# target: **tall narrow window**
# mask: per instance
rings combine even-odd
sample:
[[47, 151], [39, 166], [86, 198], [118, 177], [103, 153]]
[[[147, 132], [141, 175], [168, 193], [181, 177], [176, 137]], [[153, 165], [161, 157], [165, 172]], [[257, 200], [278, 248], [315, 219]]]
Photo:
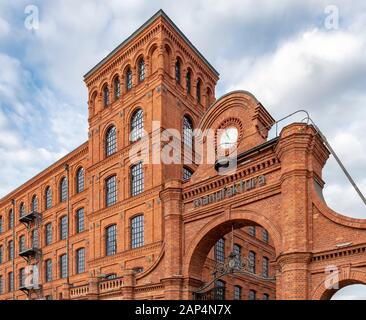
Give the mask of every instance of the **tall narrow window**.
[[24, 268], [20, 268], [19, 271], [19, 288], [21, 288], [25, 287], [25, 270]]
[[269, 259], [267, 257], [263, 257], [262, 266], [262, 276], [266, 278], [268, 278], [269, 274]]
[[241, 246], [237, 244], [234, 244], [233, 248], [233, 252], [238, 260], [239, 259], [241, 258]]
[[52, 281], [52, 261], [53, 260], [50, 259], [46, 260], [45, 265], [45, 282], [49, 282]]
[[189, 180], [191, 177], [193, 173], [192, 170], [186, 167], [183, 167], [183, 180], [184, 182]]
[[84, 174], [84, 170], [82, 167], [78, 169], [77, 174], [76, 189], [77, 193], [80, 193], [84, 191], [84, 180], [85, 182]]
[[196, 98], [198, 103], [201, 103], [201, 81], [200, 78], [197, 82], [196, 87]]
[[24, 217], [26, 213], [25, 209], [25, 205], [23, 201], [20, 205], [19, 210], [19, 215], [20, 217]]
[[130, 171], [131, 173], [131, 196], [135, 196], [143, 192], [144, 188], [144, 182], [143, 167], [142, 162], [139, 162], [131, 167]]
[[8, 256], [9, 260], [13, 260], [14, 256], [14, 244], [12, 240], [11, 239], [8, 243]]
[[183, 139], [184, 147], [186, 147], [190, 149], [192, 149], [193, 145], [193, 125], [191, 120], [188, 116], [184, 116], [183, 121]]
[[256, 272], [256, 253], [253, 251], [249, 251], [249, 257], [248, 255], [249, 261], [249, 270], [250, 272], [255, 274]]
[[32, 198], [31, 205], [31, 212], [37, 212], [38, 210], [38, 199], [36, 195], [35, 194]]
[[215, 260], [218, 262], [223, 263], [225, 259], [225, 240], [222, 238], [216, 242], [214, 250], [215, 256]]
[[68, 190], [67, 181], [66, 177], [63, 177], [60, 182], [60, 202], [66, 202], [68, 194]]
[[138, 76], [139, 82], [140, 82], [144, 81], [145, 77], [145, 63], [143, 58], [141, 58], [138, 63]]
[[132, 71], [129, 67], [126, 72], [126, 91], [129, 91], [132, 87]]
[[144, 244], [144, 217], [143, 215], [139, 215], [131, 219], [131, 247], [132, 249], [143, 246]]
[[0, 234], [3, 233], [4, 226], [3, 225], [4, 223], [3, 218], [4, 217], [0, 216]]
[[117, 253], [117, 245], [116, 230], [116, 226], [115, 224], [106, 228], [106, 255], [108, 256], [113, 255]]
[[105, 153], [107, 157], [113, 154], [117, 151], [117, 143], [116, 128], [113, 126], [112, 126], [107, 130], [105, 140]]
[[31, 235], [32, 244], [32, 248], [39, 248], [39, 244], [38, 231], [37, 229], [33, 229]]
[[189, 69], [186, 74], [186, 89], [187, 93], [191, 93], [191, 72]]
[[117, 188], [116, 177], [115, 175], [106, 179], [105, 185], [106, 207], [109, 207], [113, 205], [117, 202]]
[[45, 191], [45, 206], [46, 210], [51, 208], [52, 206], [52, 191], [50, 187], [51, 186], [48, 186]]
[[76, 251], [76, 273], [79, 274], [85, 272], [85, 249], [83, 248], [81, 248]]
[[11, 292], [14, 290], [14, 277], [13, 272], [9, 272], [8, 275], [8, 291]]
[[225, 282], [221, 280], [216, 280], [215, 283], [215, 299], [218, 300], [225, 300]]
[[143, 113], [142, 109], [138, 108], [133, 114], [131, 118], [130, 131], [130, 141], [133, 142], [134, 142], [142, 138], [143, 134], [144, 126], [143, 117]]
[[240, 286], [234, 286], [234, 300], [241, 300], [242, 298], [242, 287]]
[[19, 252], [23, 252], [26, 248], [25, 240], [25, 236], [23, 235], [22, 234], [19, 238]]
[[256, 230], [255, 226], [249, 226], [248, 231], [249, 235], [253, 236], [254, 238], [256, 235]]
[[67, 217], [66, 215], [61, 218], [60, 219], [60, 240], [65, 240], [67, 238], [68, 232]]
[[249, 290], [249, 292], [248, 299], [251, 300], [256, 300], [256, 291], [252, 290]]
[[14, 217], [13, 210], [11, 209], [9, 210], [8, 219], [8, 228], [11, 229], [14, 227]]
[[84, 231], [85, 227], [84, 208], [81, 208], [77, 210], [76, 215], [76, 233], [80, 233]]
[[181, 82], [181, 64], [180, 59], [177, 59], [175, 66], [175, 76], [176, 82], [180, 84]]
[[45, 243], [46, 245], [50, 245], [52, 242], [52, 225], [51, 223], [47, 223], [45, 227]]
[[120, 99], [120, 92], [121, 94], [120, 85], [120, 81], [118, 76], [117, 75], [114, 79], [114, 97], [116, 101], [119, 97]]
[[263, 300], [269, 300], [269, 295], [265, 293], [264, 292], [262, 299]]
[[4, 260], [3, 255], [4, 255], [3, 251], [3, 247], [1, 244], [0, 249], [0, 264], [2, 264]]
[[62, 279], [67, 277], [68, 273], [67, 266], [67, 256], [68, 255], [64, 254], [60, 256], [60, 278], [62, 278]]
[[3, 277], [4, 276], [0, 275], [0, 294], [3, 294], [4, 292]]
[[268, 243], [269, 241], [269, 235], [267, 230], [263, 228], [262, 231], [262, 238], [264, 242]]
[[107, 107], [109, 104], [109, 90], [107, 85], [106, 84], [103, 88], [103, 101], [104, 107]]

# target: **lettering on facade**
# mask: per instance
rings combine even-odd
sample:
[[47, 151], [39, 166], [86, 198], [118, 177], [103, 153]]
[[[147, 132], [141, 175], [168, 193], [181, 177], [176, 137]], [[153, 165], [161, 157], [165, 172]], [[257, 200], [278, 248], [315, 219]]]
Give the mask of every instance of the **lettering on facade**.
[[194, 200], [194, 208], [203, 206], [229, 198], [235, 195], [249, 191], [262, 186], [266, 185], [266, 175], [261, 175], [248, 180], [242, 180], [229, 187], [225, 187], [219, 191]]

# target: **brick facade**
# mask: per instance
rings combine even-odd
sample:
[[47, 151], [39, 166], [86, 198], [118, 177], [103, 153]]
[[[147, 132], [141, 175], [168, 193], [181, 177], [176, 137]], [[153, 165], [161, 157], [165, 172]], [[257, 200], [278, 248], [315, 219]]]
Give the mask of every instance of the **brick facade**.
[[[84, 79], [88, 90], [89, 132], [87, 142], [0, 200], [2, 261], [0, 265], [2, 284], [0, 299], [25, 299], [27, 291], [20, 291], [20, 270], [30, 264], [38, 264], [41, 288], [27, 293], [29, 298], [78, 299], [191, 299], [194, 292], [210, 279], [214, 260], [213, 246], [221, 238], [226, 237], [226, 252], [230, 251], [230, 232], [235, 228], [235, 241], [240, 243], [246, 257], [250, 248], [257, 253], [259, 275], [263, 256], [270, 257], [270, 275], [275, 276], [275, 283], [245, 275], [225, 276], [228, 300], [233, 298], [233, 285], [241, 285], [244, 300], [251, 289], [256, 291], [258, 300], [265, 292], [272, 299], [323, 299], [331, 297], [335, 289], [328, 286], [332, 281], [341, 287], [353, 283], [366, 283], [366, 220], [348, 218], [329, 209], [322, 198], [322, 171], [329, 153], [313, 126], [295, 122], [282, 129], [278, 137], [268, 141], [268, 131], [274, 120], [254, 96], [246, 91], [231, 92], [216, 100], [214, 90], [219, 77], [216, 71], [163, 12], [161, 10], [87, 74]], [[143, 191], [133, 196], [131, 187], [132, 167], [138, 162], [130, 156], [131, 150], [141, 142], [130, 142], [131, 120], [140, 108], [144, 129], [151, 139], [167, 128], [182, 131], [184, 115], [191, 119], [193, 127], [203, 130], [235, 126], [239, 133], [237, 170], [220, 176], [212, 163], [193, 163], [186, 166], [194, 173], [187, 182], [182, 179], [183, 164], [143, 163]], [[205, 203], [213, 194], [243, 181], [253, 181], [253, 186], [240, 193]], [[143, 245], [134, 247], [130, 225], [143, 214]], [[247, 228], [252, 225], [266, 229], [271, 237], [268, 244], [247, 235]], [[115, 253], [108, 255], [106, 243], [108, 227], [116, 225]], [[31, 252], [19, 247], [20, 237], [25, 236], [25, 249], [32, 249], [32, 232], [38, 230], [39, 251]], [[106, 135], [113, 126], [116, 133], [115, 150], [107, 157], [107, 150], [114, 144], [106, 145]], [[111, 176], [116, 178], [116, 191], [112, 200], [106, 198], [106, 183]], [[68, 199], [62, 202], [61, 181], [68, 177]], [[62, 277], [62, 257], [68, 253], [68, 277]], [[78, 190], [77, 176], [80, 168], [84, 169], [84, 187]], [[68, 234], [63, 240], [61, 222], [65, 215], [68, 220]], [[9, 273], [14, 271], [14, 291], [9, 290]], [[14, 260], [9, 257], [9, 241], [14, 241]], [[46, 188], [52, 191], [51, 207], [47, 205]], [[19, 221], [22, 203], [29, 221], [23, 217], [23, 223]], [[84, 209], [83, 223], [77, 217], [78, 209]], [[14, 214], [14, 229], [9, 225], [11, 209]], [[176, 76], [176, 61], [180, 62], [180, 80]], [[38, 208], [32, 211], [32, 202], [36, 196]], [[205, 147], [201, 157], [208, 157], [209, 151]], [[185, 77], [190, 72], [190, 91]], [[165, 144], [160, 142], [154, 145], [160, 150]], [[144, 73], [139, 67], [143, 57]], [[40, 214], [36, 217], [28, 214], [33, 211]], [[46, 243], [47, 236], [52, 237], [50, 245]], [[155, 121], [159, 121], [159, 127], [152, 126]]]

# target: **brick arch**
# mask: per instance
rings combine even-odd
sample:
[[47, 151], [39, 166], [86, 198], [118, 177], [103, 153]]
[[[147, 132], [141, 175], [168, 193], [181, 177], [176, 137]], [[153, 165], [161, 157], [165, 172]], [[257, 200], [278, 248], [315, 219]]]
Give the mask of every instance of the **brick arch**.
[[316, 287], [312, 295], [312, 300], [328, 300], [339, 290], [347, 286], [357, 284], [362, 284], [366, 285], [366, 271], [357, 270], [351, 269], [350, 273], [339, 272], [339, 278], [338, 283], [339, 289], [327, 289], [325, 286], [325, 280], [320, 282]]
[[230, 215], [223, 213], [218, 217], [213, 219], [199, 230], [189, 245], [185, 255], [184, 268], [184, 275], [191, 278], [201, 279], [202, 273], [202, 267], [210, 250], [220, 237], [230, 232], [233, 224], [234, 224], [234, 228], [241, 228], [254, 223], [265, 228], [273, 239], [276, 255], [278, 256], [281, 246], [281, 235], [278, 227], [266, 217], [260, 213], [249, 210], [238, 209], [231, 212]]

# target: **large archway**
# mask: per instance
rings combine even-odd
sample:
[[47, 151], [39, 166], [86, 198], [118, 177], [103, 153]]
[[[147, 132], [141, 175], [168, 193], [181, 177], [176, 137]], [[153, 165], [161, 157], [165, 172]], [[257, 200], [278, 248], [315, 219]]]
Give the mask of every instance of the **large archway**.
[[[264, 216], [259, 213], [247, 210], [238, 210], [230, 213], [230, 215], [223, 214], [212, 220], [201, 229], [191, 243], [187, 252], [185, 264], [185, 274], [190, 279], [194, 279], [195, 285], [190, 287], [191, 297], [197, 297], [196, 293], [210, 292], [219, 285], [228, 289], [226, 294], [213, 295], [214, 298], [237, 299], [243, 300], [250, 299], [276, 299], [275, 263], [280, 244], [280, 234], [277, 228]], [[240, 268], [229, 269], [230, 261], [239, 257]], [[222, 251], [221, 258], [217, 251], [220, 246]]]

